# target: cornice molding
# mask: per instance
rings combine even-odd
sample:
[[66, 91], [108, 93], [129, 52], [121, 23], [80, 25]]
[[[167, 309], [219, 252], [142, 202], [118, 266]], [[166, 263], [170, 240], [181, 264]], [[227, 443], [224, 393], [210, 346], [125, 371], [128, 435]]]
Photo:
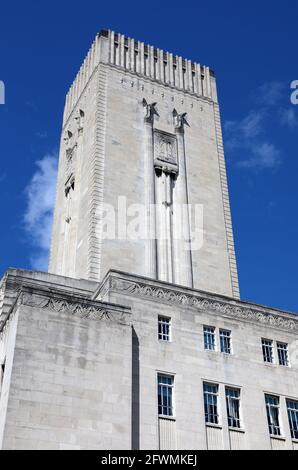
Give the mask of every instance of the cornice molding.
[[22, 305], [33, 308], [45, 309], [59, 313], [69, 314], [79, 318], [97, 321], [109, 321], [121, 324], [130, 325], [131, 321], [127, 315], [131, 316], [131, 309], [128, 307], [78, 297], [72, 297], [67, 293], [64, 294], [47, 291], [36, 288], [34, 293], [31, 288], [22, 287], [14, 290], [15, 296], [13, 304], [8, 312], [0, 323], [0, 339], [7, 329], [8, 325], [14, 316], [18, 308]]
[[130, 295], [149, 298], [160, 302], [174, 304], [189, 308], [193, 308], [197, 310], [211, 311], [216, 312], [228, 318], [244, 320], [252, 322], [257, 322], [266, 325], [287, 330], [294, 332], [298, 332], [298, 319], [290, 318], [290, 314], [280, 314], [260, 308], [252, 306], [241, 305], [241, 302], [235, 299], [225, 301], [220, 299], [212, 298], [212, 294], [204, 296], [200, 293], [195, 292], [192, 294], [184, 292], [177, 287], [173, 289], [159, 286], [155, 286], [149, 283], [132, 281], [111, 276], [109, 283], [110, 291], [125, 292]]
[[75, 299], [76, 300], [58, 297], [52, 294], [46, 295], [42, 295], [26, 293], [22, 293], [19, 304], [25, 306], [42, 308], [43, 309], [48, 309], [60, 313], [65, 313], [73, 315], [83, 319], [89, 319], [98, 321], [107, 320], [123, 323], [127, 323], [125, 320], [125, 316], [130, 313], [130, 309], [126, 307], [116, 306], [96, 301], [91, 301], [87, 299], [81, 299], [83, 300]]

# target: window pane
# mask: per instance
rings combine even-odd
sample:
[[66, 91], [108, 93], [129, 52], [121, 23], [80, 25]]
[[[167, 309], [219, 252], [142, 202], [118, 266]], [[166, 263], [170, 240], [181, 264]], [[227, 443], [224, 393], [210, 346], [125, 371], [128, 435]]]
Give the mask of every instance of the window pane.
[[227, 407], [228, 425], [235, 428], [240, 428], [240, 390], [238, 389], [226, 388], [226, 403]]
[[218, 385], [205, 383], [203, 385], [204, 396], [204, 400], [205, 418], [206, 423], [217, 424], [218, 424], [219, 420], [218, 411]]
[[291, 433], [291, 437], [294, 439], [298, 439], [298, 402], [290, 400], [286, 400], [288, 415], [290, 429]]
[[173, 416], [173, 387], [174, 377], [166, 375], [158, 374], [158, 414], [166, 416]]
[[171, 319], [167, 317], [158, 316], [158, 339], [164, 341], [170, 341], [170, 325]]
[[231, 354], [231, 332], [228, 330], [220, 330], [220, 348], [221, 352], [228, 354]]
[[207, 350], [215, 350], [215, 328], [213, 327], [204, 326], [204, 348]]
[[278, 342], [277, 345], [278, 356], [279, 364], [283, 366], [287, 366], [289, 365], [288, 350], [288, 344]]
[[266, 408], [269, 431], [270, 435], [281, 435], [280, 425], [279, 418], [279, 397], [269, 395], [265, 395]]
[[262, 339], [262, 346], [263, 356], [264, 362], [271, 363], [273, 363], [273, 342], [272, 340]]

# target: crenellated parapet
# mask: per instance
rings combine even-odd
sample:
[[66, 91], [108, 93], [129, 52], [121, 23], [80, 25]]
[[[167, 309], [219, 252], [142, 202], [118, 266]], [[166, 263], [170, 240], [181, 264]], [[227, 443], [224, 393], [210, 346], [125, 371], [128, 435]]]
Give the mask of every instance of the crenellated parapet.
[[178, 89], [210, 100], [217, 101], [216, 91], [212, 84], [212, 80], [214, 77], [214, 72], [208, 67], [163, 50], [110, 30], [102, 30], [97, 35], [91, 46], [85, 59], [76, 77], [67, 94], [66, 99], [64, 117], [64, 123], [68, 117], [99, 63], [107, 64], [124, 69], [133, 74], [139, 75], [158, 82], [164, 85]]

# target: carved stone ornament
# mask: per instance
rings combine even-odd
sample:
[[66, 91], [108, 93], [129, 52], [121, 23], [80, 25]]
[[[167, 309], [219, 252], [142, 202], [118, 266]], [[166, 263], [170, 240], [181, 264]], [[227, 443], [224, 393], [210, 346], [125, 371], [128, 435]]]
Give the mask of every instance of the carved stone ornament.
[[71, 189], [74, 190], [75, 184], [75, 177], [73, 173], [71, 173], [66, 181], [65, 186], [65, 196], [67, 197]]
[[66, 129], [64, 136], [64, 140], [66, 148], [67, 149], [72, 146], [73, 138], [73, 133], [69, 128], [67, 131]]
[[256, 308], [252, 308], [236, 304], [232, 300], [231, 303], [212, 299], [205, 298], [198, 294], [194, 295], [175, 290], [164, 288], [151, 286], [144, 283], [138, 283], [114, 278], [111, 283], [111, 289], [124, 292], [142, 297], [148, 297], [162, 302], [180, 305], [190, 307], [201, 310], [217, 312], [229, 318], [234, 318], [257, 322], [279, 328], [292, 331], [298, 331], [298, 319], [290, 318], [270, 312], [261, 311]]
[[148, 103], [147, 102], [145, 98], [143, 98], [142, 102], [145, 112], [144, 120], [147, 122], [153, 123], [154, 119], [154, 116], [158, 116], [159, 118], [159, 114], [156, 108], [157, 103], [155, 102], [150, 104]]
[[21, 304], [32, 307], [36, 307], [44, 309], [49, 309], [56, 312], [71, 314], [83, 319], [89, 319], [98, 321], [103, 320], [107, 320], [120, 322], [124, 320], [124, 312], [113, 310], [104, 305], [95, 305], [97, 303], [86, 300], [78, 301], [67, 299], [57, 298], [50, 296], [46, 297], [34, 294], [22, 293]]
[[177, 174], [178, 172], [178, 167], [177, 144], [175, 136], [161, 131], [155, 130], [154, 133], [154, 164], [156, 168], [160, 168], [162, 171], [171, 172]]
[[78, 135], [81, 135], [83, 131], [85, 118], [85, 114], [83, 110], [81, 109], [79, 109], [75, 117], [75, 120], [77, 125], [78, 131]]
[[188, 122], [187, 121], [186, 116], [187, 118], [187, 113], [185, 112], [181, 114], [180, 115], [174, 107], [172, 114], [173, 114], [174, 124], [175, 129], [182, 131], [184, 131], [184, 129], [185, 125], [189, 127], [190, 127]]

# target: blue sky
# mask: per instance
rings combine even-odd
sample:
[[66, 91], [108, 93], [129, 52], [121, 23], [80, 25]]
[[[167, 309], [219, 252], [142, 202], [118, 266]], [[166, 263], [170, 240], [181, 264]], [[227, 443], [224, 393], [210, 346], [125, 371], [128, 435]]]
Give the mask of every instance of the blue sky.
[[297, 159], [298, 107], [290, 103], [290, 83], [298, 78], [297, 55], [297, 28], [298, 4], [294, 1], [273, 2], [247, 1], [190, 1], [184, 4], [165, 1], [136, 2], [62, 1], [46, 2], [35, 1], [2, 3], [0, 14], [0, 78], [6, 85], [6, 104], [0, 106], [0, 206], [1, 210], [0, 257], [0, 276], [9, 267], [42, 268], [46, 261], [54, 186], [56, 160], [65, 94], [75, 75], [97, 31], [103, 28], [110, 28], [212, 67], [216, 71], [222, 115], [237, 257], [242, 298], [264, 304], [298, 312], [297, 286], [298, 240], [297, 202], [298, 198], [298, 163]]

